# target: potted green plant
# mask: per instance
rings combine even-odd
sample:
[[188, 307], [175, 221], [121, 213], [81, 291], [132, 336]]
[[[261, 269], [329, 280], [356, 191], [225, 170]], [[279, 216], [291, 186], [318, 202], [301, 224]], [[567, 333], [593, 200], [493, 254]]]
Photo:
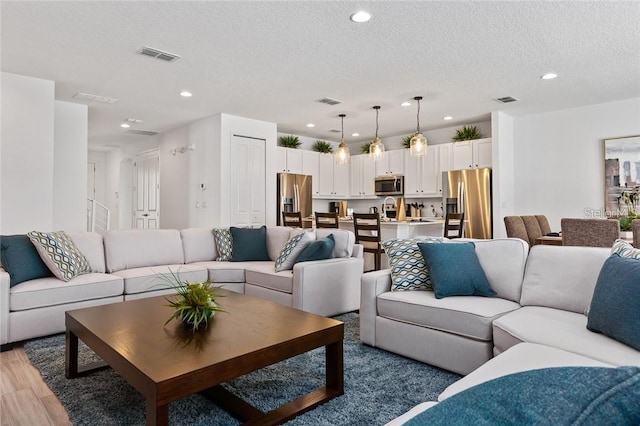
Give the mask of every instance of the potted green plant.
[[316, 140], [314, 144], [312, 145], [312, 149], [315, 151], [323, 153], [333, 153], [333, 148], [331, 144], [325, 141], [321, 140]]
[[215, 299], [223, 297], [216, 292], [222, 287], [212, 285], [214, 284], [210, 280], [200, 283], [191, 283], [187, 281], [181, 281], [176, 273], [170, 270], [170, 275], [161, 274], [162, 279], [167, 283], [169, 287], [177, 291], [177, 298], [166, 298], [168, 305], [165, 305], [175, 309], [173, 313], [166, 321], [165, 325], [174, 319], [180, 320], [184, 326], [189, 328], [194, 332], [201, 328], [206, 328], [210, 320], [217, 312], [224, 311]]
[[[622, 216], [618, 217], [620, 224], [620, 228], [621, 232], [625, 232], [632, 233], [632, 220], [640, 218], [639, 217], [636, 211], [640, 195], [638, 191], [639, 188], [636, 188], [632, 191], [624, 191], [618, 199], [618, 202], [623, 201], [625, 205], [626, 209], [626, 216]], [[632, 234], [631, 235], [626, 235], [624, 236], [632, 238]]]
[[479, 130], [478, 130], [476, 126], [463, 126], [463, 127], [455, 130], [455, 134], [452, 138], [452, 141], [456, 142], [463, 141], [479, 139], [483, 137]]
[[297, 149], [301, 144], [301, 143], [298, 136], [290, 135], [284, 135], [279, 138], [279, 140], [280, 146], [284, 146], [282, 147]]
[[372, 142], [368, 142], [361, 145], [361, 152], [364, 154], [368, 154], [370, 150], [370, 146]]

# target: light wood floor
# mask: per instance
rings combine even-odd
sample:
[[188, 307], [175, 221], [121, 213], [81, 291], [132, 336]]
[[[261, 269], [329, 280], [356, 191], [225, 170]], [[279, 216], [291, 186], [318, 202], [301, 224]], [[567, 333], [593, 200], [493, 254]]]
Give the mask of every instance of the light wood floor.
[[43, 380], [39, 372], [30, 362], [26, 354], [21, 346], [17, 345], [12, 350], [0, 353], [0, 426], [37, 425], [71, 425], [67, 414], [62, 405]]

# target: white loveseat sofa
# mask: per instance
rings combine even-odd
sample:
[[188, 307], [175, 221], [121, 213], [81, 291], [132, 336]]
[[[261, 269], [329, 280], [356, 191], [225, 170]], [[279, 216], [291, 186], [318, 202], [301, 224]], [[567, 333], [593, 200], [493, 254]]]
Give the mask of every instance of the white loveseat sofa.
[[53, 277], [33, 279], [10, 287], [10, 275], [5, 271], [0, 269], [0, 342], [6, 349], [10, 343], [64, 331], [64, 312], [68, 310], [172, 293], [158, 274], [177, 272], [182, 280], [197, 282], [211, 279], [214, 283], [233, 291], [252, 295], [321, 315], [330, 316], [359, 309], [360, 298], [360, 279], [363, 269], [362, 246], [354, 243], [355, 237], [350, 231], [334, 229], [319, 229], [315, 231], [319, 239], [333, 233], [335, 244], [332, 259], [298, 263], [290, 270], [275, 272], [274, 260], [293, 232], [291, 227], [267, 227], [267, 245], [270, 261], [250, 262], [216, 261], [217, 253], [211, 229], [157, 230], [125, 230], [111, 231], [104, 235], [86, 232], [69, 234], [77, 247], [87, 258], [91, 266], [91, 273], [80, 275], [66, 282]]
[[[609, 248], [536, 246], [529, 251], [527, 243], [518, 239], [474, 241], [477, 256], [491, 286], [498, 294], [494, 297], [458, 296], [436, 299], [432, 291], [392, 292], [390, 270], [365, 273], [362, 278], [360, 321], [362, 342], [410, 357], [466, 376], [446, 389], [439, 397], [441, 401], [480, 383], [512, 373], [549, 367], [568, 366], [607, 366], [640, 365], [640, 351], [604, 335], [587, 330], [587, 313], [602, 264], [610, 255]], [[432, 406], [437, 402], [425, 402], [389, 424], [399, 425]]]

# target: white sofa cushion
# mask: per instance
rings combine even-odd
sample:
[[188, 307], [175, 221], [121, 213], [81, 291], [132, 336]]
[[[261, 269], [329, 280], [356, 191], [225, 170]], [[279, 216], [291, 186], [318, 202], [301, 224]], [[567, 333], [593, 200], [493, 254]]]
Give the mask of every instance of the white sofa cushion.
[[283, 226], [269, 226], [266, 233], [267, 247], [268, 254], [270, 259], [274, 261], [277, 257], [281, 250], [289, 239], [292, 233], [292, 228]]
[[180, 233], [184, 254], [184, 262], [189, 263], [215, 260], [217, 256], [216, 246], [212, 229], [204, 228], [188, 228], [180, 231]]
[[417, 405], [407, 412], [385, 424], [385, 426], [401, 426], [414, 417], [432, 407], [438, 403], [435, 401], [428, 401]]
[[150, 266], [184, 264], [182, 241], [178, 230], [168, 229], [154, 229], [152, 230], [118, 230], [110, 231], [104, 235], [105, 252], [107, 271], [111, 273], [117, 271]]
[[76, 246], [88, 260], [90, 264], [92, 272], [101, 273], [106, 273], [103, 238], [101, 234], [94, 232], [76, 232], [74, 233], [67, 233], [72, 239]]
[[495, 320], [493, 324], [495, 352], [502, 352], [518, 342], [529, 342], [547, 345], [575, 353], [613, 365], [640, 365], [640, 352], [624, 344], [603, 335], [589, 331], [586, 327], [587, 317], [583, 314], [550, 308], [533, 306], [528, 306], [509, 313]]
[[248, 266], [246, 270], [246, 283], [266, 288], [291, 294], [293, 290], [293, 271], [291, 270], [276, 272], [274, 268], [273, 262], [250, 266]]
[[122, 295], [124, 287], [123, 278], [114, 275], [98, 273], [88, 273], [73, 278], [67, 282], [52, 277], [31, 280], [19, 284], [11, 288], [9, 293], [10, 303], [10, 311], [19, 311], [90, 300]]
[[169, 282], [160, 275], [165, 275], [171, 280], [170, 274], [176, 274], [182, 282], [187, 281], [192, 283], [205, 281], [209, 278], [207, 269], [201, 266], [194, 264], [185, 265], [181, 264], [175, 264], [171, 265], [159, 265], [148, 267], [133, 268], [114, 272], [113, 274], [124, 278], [124, 295], [151, 291], [166, 290], [169, 286]]
[[603, 264], [610, 254], [610, 248], [582, 247], [564, 247], [541, 245], [537, 245], [531, 248], [527, 262], [523, 283], [520, 304], [524, 306], [541, 306], [579, 313], [586, 313], [591, 301], [597, 279]]
[[377, 299], [377, 305], [378, 315], [390, 319], [409, 323], [479, 340], [488, 341], [492, 340], [492, 321], [501, 315], [519, 308], [517, 303], [504, 299], [492, 297], [466, 296], [453, 296], [437, 300], [434, 293], [430, 291], [412, 291], [410, 292], [388, 292], [380, 294]]
[[349, 230], [328, 228], [320, 228], [316, 230], [316, 239], [326, 238], [331, 234], [333, 234], [335, 244], [334, 246], [333, 257], [336, 258], [351, 257], [353, 252], [353, 247], [355, 243], [355, 234]]

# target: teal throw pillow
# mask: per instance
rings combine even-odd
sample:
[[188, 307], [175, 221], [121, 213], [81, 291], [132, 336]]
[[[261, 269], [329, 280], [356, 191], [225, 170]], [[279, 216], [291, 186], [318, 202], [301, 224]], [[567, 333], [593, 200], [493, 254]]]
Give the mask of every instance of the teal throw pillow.
[[11, 235], [9, 236], [0, 236], [0, 261], [4, 269], [10, 276], [10, 288], [22, 282], [40, 278], [52, 277], [54, 275], [43, 261], [28, 236], [24, 235]]
[[479, 384], [448, 398], [407, 421], [404, 426], [441, 425], [602, 425], [632, 426], [640, 423], [640, 367], [631, 366], [618, 368], [596, 367], [561, 367], [532, 370], [505, 376]]
[[231, 262], [249, 261], [266, 261], [270, 260], [267, 247], [266, 238], [266, 225], [259, 228], [244, 228], [230, 227], [230, 231], [233, 245]]
[[598, 277], [588, 315], [587, 329], [594, 332], [600, 333], [626, 344], [640, 351], [640, 260], [632, 258], [627, 258], [614, 254], [605, 261]]
[[475, 244], [470, 243], [455, 243], [439, 244], [417, 243], [424, 258], [426, 266], [430, 273], [432, 285], [437, 299], [452, 296], [495, 296], [495, 292], [491, 287], [475, 252]]
[[333, 252], [335, 244], [333, 234], [331, 234], [326, 237], [318, 239], [307, 246], [300, 254], [296, 260], [295, 263], [328, 259], [333, 257]]

